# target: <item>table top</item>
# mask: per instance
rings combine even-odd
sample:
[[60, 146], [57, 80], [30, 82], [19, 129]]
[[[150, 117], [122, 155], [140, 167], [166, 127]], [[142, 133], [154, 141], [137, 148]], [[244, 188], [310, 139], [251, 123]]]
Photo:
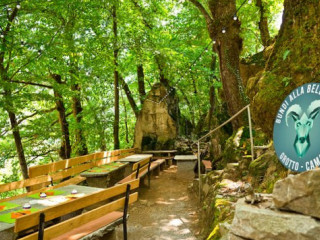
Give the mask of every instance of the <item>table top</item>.
[[143, 153], [155, 154], [158, 153], [175, 153], [178, 151], [176, 150], [150, 150], [146, 151], [141, 152]]
[[[23, 210], [22, 206], [28, 202], [31, 206], [31, 212], [32, 212], [47, 208], [60, 204], [69, 200], [73, 197], [79, 198], [84, 196], [96, 192], [101, 191], [104, 189], [91, 187], [75, 185], [66, 186], [50, 190], [47, 191], [47, 198], [39, 198], [39, 193], [21, 197], [7, 202], [0, 203], [0, 205], [7, 205], [11, 206], [4, 210], [0, 211], [0, 239], [6, 239], [4, 231], [8, 234], [10, 233], [10, 229], [12, 229], [12, 234], [13, 232], [14, 223], [5, 222], [5, 220], [10, 220], [11, 218], [10, 216], [12, 212], [21, 211]], [[77, 190], [77, 194], [71, 194], [72, 190]], [[48, 192], [54, 192], [55, 196], [50, 196]], [[15, 206], [12, 208], [10, 207]]]
[[194, 155], [175, 155], [174, 159], [177, 160], [197, 160], [197, 157]]
[[135, 155], [131, 155], [126, 157], [116, 161], [118, 162], [122, 162], [135, 163], [141, 161], [145, 159], [150, 158], [154, 155], [150, 154], [133, 154]]
[[130, 164], [127, 162], [112, 162], [98, 167], [95, 167], [86, 171], [81, 173], [80, 175], [83, 177], [96, 177], [105, 176], [113, 172], [123, 168]]

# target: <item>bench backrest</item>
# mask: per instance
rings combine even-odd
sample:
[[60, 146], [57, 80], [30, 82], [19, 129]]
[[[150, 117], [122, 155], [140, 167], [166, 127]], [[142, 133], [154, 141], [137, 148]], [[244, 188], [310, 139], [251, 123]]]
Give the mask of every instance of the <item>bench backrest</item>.
[[[134, 147], [130, 149], [116, 150], [111, 151], [107, 151], [95, 153], [69, 159], [62, 160], [52, 163], [29, 167], [29, 176], [33, 178], [38, 176], [45, 175], [50, 175], [55, 182], [78, 174], [91, 168], [96, 166], [100, 166], [105, 164], [119, 159], [134, 154], [135, 150]], [[33, 186], [32, 191], [43, 187], [43, 185]]]
[[[93, 205], [100, 202], [122, 195], [127, 192], [127, 186], [130, 185], [130, 191], [139, 188], [139, 179], [119, 185], [94, 193], [88, 195], [79, 199], [73, 200], [36, 212], [27, 215], [16, 219], [14, 230], [16, 234], [20, 232], [39, 225], [41, 215], [45, 217], [46, 222], [73, 212]], [[96, 208], [85, 213], [53, 226], [45, 229], [44, 232], [44, 239], [51, 239], [71, 230], [72, 226], [77, 227], [103, 216], [106, 214], [124, 207], [125, 198], [120, 198], [98, 208]], [[21, 240], [38, 240], [38, 231], [25, 237], [21, 238]], [[134, 193], [130, 195], [129, 203], [136, 201], [139, 193]]]
[[[52, 184], [52, 179], [50, 176], [46, 175], [47, 176], [43, 175], [45, 176], [40, 176], [23, 180], [13, 182], [0, 185], [0, 193], [2, 193], [15, 190], [26, 188], [27, 189], [33, 186], [36, 186], [40, 184], [46, 186]], [[0, 200], [1, 201], [6, 200], [7, 202], [8, 198]], [[12, 199], [11, 197], [10, 200]]]
[[40, 177], [31, 178], [14, 182], [3, 184], [0, 185], [0, 193], [19, 189], [24, 188], [26, 188], [35, 185], [44, 183], [46, 184], [50, 184], [52, 180], [50, 176], [38, 176]]
[[148, 158], [147, 158], [143, 160], [133, 164], [132, 171], [136, 171], [138, 168], [139, 166], [141, 170], [142, 167], [144, 167], [150, 163], [151, 159], [151, 157], [150, 157]]

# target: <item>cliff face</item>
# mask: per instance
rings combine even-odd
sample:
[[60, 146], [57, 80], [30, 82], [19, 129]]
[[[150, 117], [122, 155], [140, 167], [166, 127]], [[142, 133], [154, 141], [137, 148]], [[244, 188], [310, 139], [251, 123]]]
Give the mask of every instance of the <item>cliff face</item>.
[[143, 150], [168, 149], [174, 149], [174, 143], [178, 133], [178, 127], [179, 113], [178, 102], [173, 90], [160, 104], [156, 103], [165, 97], [168, 92], [165, 86], [161, 84], [155, 84], [152, 89], [149, 93], [138, 116], [135, 128], [135, 136], [134, 147]]
[[283, 22], [279, 34], [273, 47], [268, 53], [266, 65], [264, 70], [259, 72], [256, 76], [249, 79], [246, 85], [247, 93], [250, 99], [254, 120], [270, 138], [272, 136], [272, 132], [274, 120], [278, 109], [285, 98], [292, 90], [301, 85], [307, 83], [320, 81], [320, 54], [318, 49], [320, 49], [320, 15], [318, 14], [320, 9], [320, 2], [312, 0], [285, 0], [284, 5]]

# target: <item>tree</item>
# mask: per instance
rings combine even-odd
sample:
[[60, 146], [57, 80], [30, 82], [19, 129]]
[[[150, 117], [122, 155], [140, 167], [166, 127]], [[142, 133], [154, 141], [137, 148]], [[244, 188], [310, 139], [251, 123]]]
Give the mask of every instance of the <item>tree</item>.
[[113, 127], [114, 145], [114, 149], [119, 149], [120, 147], [119, 134], [119, 82], [118, 61], [118, 55], [119, 51], [118, 44], [118, 34], [117, 13], [117, 8], [115, 4], [112, 9], [113, 28], [114, 40], [114, 53], [113, 51], [114, 57], [114, 123]]
[[[62, 159], [66, 159], [70, 158], [71, 154], [71, 146], [70, 139], [69, 134], [70, 136], [69, 129], [69, 125], [67, 119], [66, 109], [65, 108], [62, 94], [61, 94], [57, 88], [58, 87], [53, 87], [54, 94], [56, 106], [59, 115], [58, 116], [59, 122], [61, 129], [62, 137], [61, 146], [59, 151], [59, 155]], [[51, 78], [55, 81], [57, 85], [61, 85], [62, 84], [61, 77], [60, 75], [56, 74], [51, 74]]]
[[260, 16], [259, 27], [262, 43], [264, 47], [266, 47], [270, 45], [270, 41], [271, 39], [269, 31], [268, 23], [268, 19], [266, 15], [266, 12], [265, 7], [262, 1], [263, 0], [256, 0], [256, 5], [259, 9], [260, 11]]
[[[247, 91], [252, 103], [253, 119], [271, 139], [272, 138], [274, 121], [277, 112], [282, 102], [289, 93], [297, 87], [310, 82], [319, 82], [320, 74], [320, 62], [318, 50], [320, 46], [320, 42], [318, 40], [320, 36], [320, 27], [318, 23], [320, 21], [320, 17], [317, 11], [310, 11], [310, 9], [315, 9], [319, 8], [319, 2], [310, 0], [299, 1], [297, 0], [285, 0], [284, 4], [283, 21], [278, 35], [272, 51], [267, 56], [265, 69], [259, 73], [253, 78], [251, 78], [247, 85]], [[293, 35], [295, 40], [292, 42]]]
[[[232, 20], [236, 11], [236, 1], [211, 0], [209, 1], [207, 7], [210, 11], [210, 14], [202, 4], [197, 0], [189, 0], [193, 5], [197, 7], [204, 17], [205, 19], [210, 37], [216, 44], [216, 50], [219, 56], [221, 80], [222, 80], [225, 98], [230, 116], [231, 116], [238, 112], [243, 107], [243, 99], [241, 96], [242, 82], [240, 77], [239, 58], [242, 46], [242, 41], [239, 35], [240, 31], [240, 22]], [[234, 130], [241, 126], [241, 119], [238, 118], [232, 122]]]
[[8, 20], [7, 18], [7, 23], [4, 29], [1, 29], [2, 42], [2, 46], [0, 54], [0, 69], [1, 81], [3, 86], [4, 92], [4, 99], [5, 103], [4, 105], [9, 117], [14, 138], [17, 152], [22, 173], [24, 179], [28, 179], [28, 169], [21, 138], [20, 131], [12, 100], [12, 88], [9, 82], [8, 69], [9, 71], [10, 63], [5, 61], [5, 55], [8, 54], [10, 58], [10, 52], [6, 52], [4, 51], [10, 49], [7, 43], [7, 38], [8, 36], [14, 21], [18, 13], [18, 8], [16, 5], [11, 14], [8, 10], [7, 14]]

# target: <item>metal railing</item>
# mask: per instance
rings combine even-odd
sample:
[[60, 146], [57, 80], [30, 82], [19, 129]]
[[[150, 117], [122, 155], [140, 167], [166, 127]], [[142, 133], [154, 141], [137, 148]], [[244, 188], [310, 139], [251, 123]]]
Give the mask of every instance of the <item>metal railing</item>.
[[204, 140], [207, 137], [211, 135], [211, 134], [219, 129], [225, 125], [230, 122], [247, 109], [249, 128], [250, 136], [251, 150], [251, 154], [252, 162], [254, 159], [254, 148], [252, 132], [251, 111], [250, 113], [250, 104], [249, 104], [239, 111], [226, 121], [219, 126], [212, 130], [208, 133], [202, 137], [197, 140], [198, 150], [197, 159], [198, 157], [198, 168], [199, 186], [199, 198], [201, 202], [201, 185], [202, 187], [201, 178], [201, 170], [200, 150], [200, 142]]

